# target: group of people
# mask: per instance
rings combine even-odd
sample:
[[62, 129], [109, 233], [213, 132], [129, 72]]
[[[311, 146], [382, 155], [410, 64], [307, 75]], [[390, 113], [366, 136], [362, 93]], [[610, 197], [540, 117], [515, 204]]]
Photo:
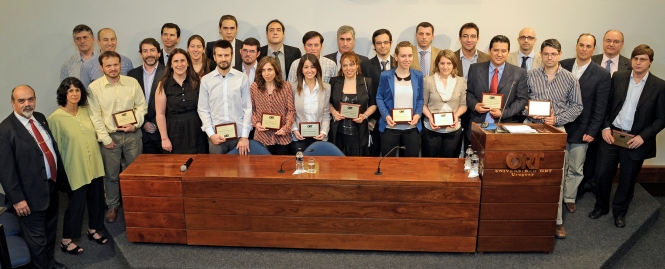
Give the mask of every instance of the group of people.
[[[534, 48], [538, 39], [533, 28], [522, 29], [517, 36], [519, 50], [511, 52], [511, 39], [501, 34], [490, 39], [488, 54], [478, 50], [479, 28], [475, 23], [466, 23], [459, 30], [460, 50], [454, 51], [433, 47], [434, 25], [425, 21], [416, 26], [416, 45], [404, 40], [393, 47], [392, 33], [386, 29], [378, 29], [371, 37], [376, 56], [370, 59], [354, 52], [355, 32], [351, 26], [341, 26], [337, 32], [338, 51], [322, 57], [323, 35], [313, 30], [302, 36], [304, 56], [298, 48], [283, 44], [286, 27], [277, 19], [266, 24], [267, 45], [261, 46], [256, 38], [236, 39], [238, 24], [234, 15], [223, 15], [217, 25], [222, 39], [206, 43], [200, 35], [188, 38], [186, 50], [178, 48], [181, 33], [178, 25], [166, 22], [161, 29], [161, 45], [154, 37], [140, 41], [139, 50], [143, 63], [134, 69], [130, 59], [115, 52], [117, 37], [113, 29], [105, 28], [96, 32], [99, 51], [95, 50], [93, 30], [85, 25], [77, 25], [72, 32], [78, 51], [63, 64], [56, 96], [59, 108], [47, 118], [35, 111], [36, 95], [31, 86], [21, 85], [13, 89], [11, 103], [14, 110], [0, 125], [0, 180], [9, 201], [18, 215], [36, 268], [65, 268], [53, 259], [58, 207], [57, 190], [69, 192], [60, 248], [69, 254], [80, 254], [84, 250], [73, 241], [81, 236], [83, 209], [88, 206], [88, 238], [102, 245], [108, 241], [99, 231], [103, 229], [103, 221], [115, 222], [119, 203], [119, 173], [141, 153], [223, 154], [235, 149], [241, 154], [249, 154], [249, 138], [258, 141], [274, 154], [292, 154], [316, 141], [330, 141], [347, 156], [392, 156], [457, 157], [469, 139], [471, 123], [520, 122], [548, 124], [568, 133], [562, 189], [555, 236], [565, 238], [561, 208], [576, 213], [575, 198], [587, 190], [596, 193], [596, 206], [588, 216], [595, 219], [609, 213], [611, 184], [619, 162], [621, 167], [619, 188], [611, 205], [616, 227], [624, 227], [626, 213], [632, 198], [635, 180], [644, 160], [655, 156], [655, 136], [665, 125], [665, 82], [649, 72], [654, 52], [648, 45], [637, 45], [629, 58], [619, 55], [624, 42], [622, 32], [611, 30], [603, 36], [603, 54], [593, 55], [597, 40], [593, 34], [582, 33], [577, 40], [575, 58], [561, 60], [561, 45], [555, 38], [542, 41], [539, 53]], [[550, 116], [527, 116], [528, 100], [551, 100]], [[503, 94], [502, 108], [490, 108], [482, 102], [485, 93]], [[622, 131], [634, 135], [625, 148], [614, 145], [612, 131]], [[216, 132], [219, 124], [232, 124], [236, 130], [235, 140]], [[304, 135], [300, 123], [318, 123], [319, 134]], [[264, 126], [263, 115], [279, 115], [279, 127]], [[452, 113], [452, 122], [436, 125], [435, 114]], [[351, 117], [340, 109], [357, 107], [357, 116]], [[119, 123], [117, 114], [128, 114], [133, 121]], [[394, 113], [411, 113], [406, 118]], [[398, 146], [404, 146], [402, 151], [392, 151]]]

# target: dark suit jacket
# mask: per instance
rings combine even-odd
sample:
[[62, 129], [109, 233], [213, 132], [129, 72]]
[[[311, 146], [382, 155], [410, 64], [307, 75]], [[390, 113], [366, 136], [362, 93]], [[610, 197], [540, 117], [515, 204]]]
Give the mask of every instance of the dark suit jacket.
[[[150, 92], [149, 100], [148, 105], [148, 110], [143, 123], [150, 121], [156, 125], [155, 97], [155, 92], [160, 81], [164, 73], [165, 65], [159, 64], [157, 68], [152, 86]], [[145, 89], [143, 78], [143, 64], [138, 67], [133, 69], [128, 72], [128, 76], [132, 77], [136, 79], [140, 85], [142, 89]], [[161, 140], [161, 136], [158, 130], [152, 134], [143, 131], [143, 135], [146, 136], [146, 135], [152, 140]], [[142, 92], [145, 94], [145, 91]]]
[[[505, 67], [498, 86], [498, 93], [504, 95], [504, 102], [506, 105], [503, 109], [501, 122], [514, 122], [518, 121], [518, 114], [526, 107], [528, 100], [528, 96], [527, 73], [525, 69], [506, 63]], [[479, 113], [475, 111], [476, 104], [482, 102], [482, 93], [489, 93], [489, 66], [492, 62], [485, 62], [472, 64], [469, 69], [467, 85], [467, 102], [468, 112], [471, 122], [485, 122], [487, 113]], [[510, 92], [512, 86], [512, 94]]]
[[[600, 127], [604, 121], [610, 89], [611, 77], [609, 72], [592, 61], [580, 78], [579, 81], [581, 92], [583, 107], [582, 113], [574, 121], [569, 123], [564, 126], [567, 133], [567, 141], [571, 143], [584, 143], [583, 136], [585, 134], [598, 138]], [[560, 61], [560, 65], [565, 69], [572, 72], [576, 58], [572, 58]]]
[[[376, 93], [378, 88], [380, 77], [382, 71], [381, 68], [381, 64], [378, 58], [376, 56], [366, 61], [361, 63], [361, 69], [362, 75], [372, 80], [370, 91], [370, 96], [376, 97]], [[369, 117], [378, 121], [380, 117], [380, 113], [374, 113]], [[390, 67], [395, 66], [396, 62], [394, 57], [390, 56]]]
[[[619, 55], [619, 60], [618, 67], [617, 71], [621, 71], [632, 70], [632, 65], [630, 59], [627, 58], [622, 55]], [[602, 54], [593, 55], [591, 59], [592, 59], [592, 61], [599, 65], [603, 68], [605, 68], [602, 64], [603, 54], [601, 53]]]
[[[285, 69], [286, 70], [282, 70], [284, 73], [286, 78], [288, 78], [289, 73], [291, 65], [296, 59], [300, 59], [302, 55], [300, 49], [290, 46], [287, 45], [283, 45], [284, 49]], [[259, 49], [260, 53], [259, 57], [256, 61], [260, 61], [263, 57], [268, 56], [268, 45], [264, 46]], [[242, 67], [240, 70], [242, 71]]]
[[[458, 61], [458, 67], [457, 65], [458, 75], [464, 77], [465, 75], [464, 76], [463, 66], [460, 59], [460, 54], [461, 52], [459, 48], [458, 50], [454, 52]], [[477, 62], [475, 63], [480, 63], [487, 62], [491, 60], [489, 55], [479, 50], [477, 50], [478, 55]]]
[[[359, 112], [364, 113], [369, 106], [376, 105], [376, 96], [371, 94], [373, 86], [372, 79], [358, 75], [356, 78], [356, 84], [357, 100], [367, 100], [367, 102], [359, 103], [361, 106]], [[340, 110], [340, 104], [343, 92], [344, 83], [345, 79], [344, 76], [337, 76], [330, 79], [331, 92], [330, 103], [336, 110]], [[368, 145], [369, 136], [368, 121], [364, 121], [359, 126], [360, 145]], [[335, 121], [332, 118], [328, 135], [328, 142], [335, 143], [336, 139], [342, 139], [336, 136], [338, 127], [340, 121]], [[375, 112], [374, 114], [379, 114]]]
[[[239, 40], [240, 39], [235, 39], [235, 52], [234, 50], [235, 65], [232, 67], [235, 69], [242, 72], [242, 57], [240, 54], [240, 49], [241, 51], [243, 41]], [[208, 58], [214, 62], [214, 56], [213, 49], [214, 45], [218, 40], [215, 41], [207, 42], [206, 47], [206, 52], [205, 52]]]
[[[0, 181], [11, 206], [25, 199], [32, 211], [42, 211], [48, 209], [50, 198], [49, 183], [47, 177], [45, 164], [43, 160], [43, 152], [33, 137], [12, 112], [9, 116], [0, 123]], [[54, 140], [46, 119], [44, 115], [38, 112], [34, 112], [33, 116], [46, 130], [52, 141], [57, 164], [57, 178], [56, 187], [61, 190], [70, 190], [68, 180], [57, 144]]]
[[[379, 110], [381, 117], [379, 120], [379, 131], [384, 132], [387, 125], [385, 118], [391, 114], [392, 109], [394, 109], [395, 74], [396, 70], [395, 68], [387, 71], [382, 71], [376, 97], [377, 109]], [[411, 82], [414, 91], [413, 96], [413, 115], [421, 115], [417, 125], [418, 132], [422, 131], [422, 112], [424, 104], [424, 97], [423, 93], [424, 89], [424, 82], [423, 73], [418, 70], [410, 69]]]
[[[629, 133], [641, 136], [645, 143], [636, 149], [630, 150], [629, 156], [633, 160], [642, 160], [652, 158], [656, 156], [656, 136], [665, 126], [665, 81], [657, 77], [650, 72], [637, 104], [633, 124]], [[612, 122], [616, 119], [625, 102], [632, 71], [616, 71], [612, 77], [611, 82], [611, 89], [608, 108], [602, 128], [607, 128], [612, 126]]]
[[[329, 59], [336, 63], [337, 63], [337, 52], [333, 52], [333, 53], [324, 56], [324, 57]], [[356, 53], [360, 60], [360, 64], [362, 64], [364, 62], [369, 61], [369, 58], [360, 54]], [[340, 64], [336, 67], [338, 67], [338, 72], [341, 68], [341, 64]]]

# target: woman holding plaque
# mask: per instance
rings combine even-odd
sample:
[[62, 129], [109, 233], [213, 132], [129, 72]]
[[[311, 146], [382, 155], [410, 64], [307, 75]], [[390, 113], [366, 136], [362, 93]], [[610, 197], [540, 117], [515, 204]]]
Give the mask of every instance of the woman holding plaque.
[[264, 57], [259, 63], [256, 70], [256, 81], [250, 85], [250, 93], [252, 104], [252, 122], [255, 129], [254, 139], [262, 144], [274, 155], [286, 155], [290, 153], [291, 133], [291, 128], [294, 121], [295, 110], [292, 95], [291, 84], [283, 80], [282, 71], [278, 62], [274, 57]]
[[188, 39], [187, 46], [187, 51], [192, 61], [192, 66], [195, 72], [200, 78], [216, 68], [215, 62], [210, 60], [205, 54], [205, 41], [201, 36], [197, 35], [193, 35]]
[[63, 228], [63, 234], [60, 247], [63, 252], [76, 255], [82, 253], [83, 249], [75, 244], [72, 240], [80, 238], [85, 207], [88, 207], [88, 238], [104, 245], [108, 240], [97, 231], [104, 228], [104, 213], [105, 209], [104, 186], [103, 180], [104, 170], [100, 149], [98, 145], [95, 131], [87, 104], [87, 91], [79, 79], [70, 76], [62, 81], [57, 91], [57, 102], [60, 107], [49, 116], [48, 120], [53, 136], [59, 147], [65, 169], [67, 173], [72, 191], [68, 196], [68, 202], [64, 217]]
[[401, 146], [405, 147], [404, 152], [406, 157], [418, 157], [420, 149], [420, 132], [422, 128], [419, 122], [423, 107], [423, 75], [421, 71], [415, 70], [409, 68], [413, 58], [413, 52], [411, 43], [407, 41], [402, 41], [396, 45], [394, 56], [397, 62], [397, 68], [382, 72], [377, 93], [376, 102], [381, 115], [379, 122], [379, 130], [381, 133], [381, 151], [389, 156], [396, 156], [395, 147]]
[[156, 119], [162, 142], [162, 147], [165, 153], [184, 154], [193, 154], [206, 153], [208, 146], [206, 134], [200, 130], [202, 123], [198, 115], [197, 109], [199, 94], [200, 79], [194, 70], [191, 58], [185, 50], [177, 48], [173, 51], [169, 57], [164, 76], [160, 80], [156, 91], [155, 98]]
[[343, 53], [340, 59], [341, 67], [338, 76], [330, 79], [331, 90], [330, 109], [333, 119], [329, 133], [329, 140], [333, 143], [347, 156], [365, 156], [369, 155], [368, 147], [369, 139], [368, 117], [374, 113], [376, 109], [376, 98], [370, 94], [369, 89], [373, 88], [371, 79], [363, 77], [360, 68], [360, 63], [359, 58], [353, 51]]
[[464, 77], [457, 76], [457, 71], [458, 61], [453, 51], [445, 49], [439, 52], [435, 59], [432, 71], [433, 75], [429, 76], [424, 79], [424, 102], [423, 113], [424, 117], [423, 124], [425, 128], [422, 133], [422, 157], [442, 157], [451, 158], [455, 157], [458, 144], [462, 134], [461, 124], [459, 118], [467, 111], [466, 102], [466, 93], [467, 85]]
[[292, 83], [293, 93], [293, 97], [296, 113], [294, 122], [292, 126], [292, 138], [293, 142], [291, 148], [294, 155], [298, 148], [303, 150], [316, 141], [327, 141], [330, 123], [329, 102], [331, 93], [330, 84], [322, 81], [322, 69], [318, 58], [312, 54], [305, 54], [301, 58], [297, 67], [297, 83]]

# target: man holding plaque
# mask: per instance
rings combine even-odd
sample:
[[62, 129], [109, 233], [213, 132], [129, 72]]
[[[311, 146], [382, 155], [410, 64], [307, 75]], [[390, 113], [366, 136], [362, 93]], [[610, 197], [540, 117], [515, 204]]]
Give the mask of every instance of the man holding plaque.
[[147, 105], [145, 96], [137, 80], [131, 77], [120, 75], [121, 63], [121, 56], [113, 51], [106, 51], [100, 55], [99, 60], [104, 76], [92, 82], [89, 87], [89, 95], [90, 117], [94, 125], [98, 140], [101, 144], [101, 151], [105, 172], [106, 203], [108, 207], [106, 215], [106, 222], [116, 222], [117, 209], [120, 204], [119, 189], [119, 176], [122, 158], [124, 158], [123, 169], [132, 163], [137, 156], [142, 152], [142, 135], [140, 128], [144, 122], [144, 117], [147, 112]]
[[218, 67], [201, 79], [198, 107], [198, 113], [202, 123], [202, 129], [209, 136], [209, 153], [214, 154], [224, 154], [235, 148], [239, 149], [239, 154], [244, 155], [249, 152], [249, 135], [251, 128], [252, 106], [248, 79], [246, 75], [240, 71], [231, 68], [231, 62], [233, 58], [233, 49], [231, 43], [225, 40], [219, 40], [214, 45], [214, 59]]
[[602, 136], [605, 143], [601, 143], [598, 152], [598, 192], [594, 209], [588, 216], [594, 220], [609, 212], [610, 198], [612, 182], [617, 170], [617, 163], [621, 167], [618, 186], [612, 204], [612, 210], [615, 226], [622, 228], [626, 225], [626, 214], [633, 197], [635, 181], [645, 159], [656, 157], [656, 136], [665, 126], [665, 81], [650, 73], [650, 67], [653, 60], [654, 51], [647, 45], [641, 44], [632, 51], [631, 58], [632, 71], [618, 71], [612, 76], [609, 107], [603, 125]]
[[[547, 39], [541, 45], [541, 55], [543, 62], [543, 66], [532, 70], [528, 72], [529, 100], [531, 100], [527, 108], [527, 121], [534, 123], [543, 123], [551, 125], [565, 132], [564, 125], [574, 121], [581, 113], [583, 107], [580, 86], [576, 76], [559, 65], [559, 60], [561, 56], [561, 44], [555, 39]], [[557, 238], [566, 238], [566, 231], [563, 225], [562, 214], [563, 187], [560, 192], [558, 211], [555, 234]]]

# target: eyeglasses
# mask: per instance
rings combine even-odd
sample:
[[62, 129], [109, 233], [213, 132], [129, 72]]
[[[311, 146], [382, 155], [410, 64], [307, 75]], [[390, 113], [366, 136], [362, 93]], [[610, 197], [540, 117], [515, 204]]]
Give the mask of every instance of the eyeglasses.
[[258, 51], [255, 50], [252, 50], [242, 49], [241, 52], [246, 53], [254, 54]]
[[523, 41], [526, 40], [530, 41], [534, 41], [536, 38], [532, 36], [519, 36], [518, 39]]
[[376, 46], [385, 45], [389, 45], [392, 43], [389, 41], [384, 41], [382, 42], [380, 41], [375, 43]]
[[552, 58], [559, 56], [558, 55], [560, 54], [558, 53], [542, 53], [542, 57], [547, 58], [553, 57]]
[[605, 42], [603, 43], [609, 43], [607, 44], [611, 43], [615, 45], [617, 45], [623, 42], [620, 40], [615, 40], [607, 39], [603, 41]]

